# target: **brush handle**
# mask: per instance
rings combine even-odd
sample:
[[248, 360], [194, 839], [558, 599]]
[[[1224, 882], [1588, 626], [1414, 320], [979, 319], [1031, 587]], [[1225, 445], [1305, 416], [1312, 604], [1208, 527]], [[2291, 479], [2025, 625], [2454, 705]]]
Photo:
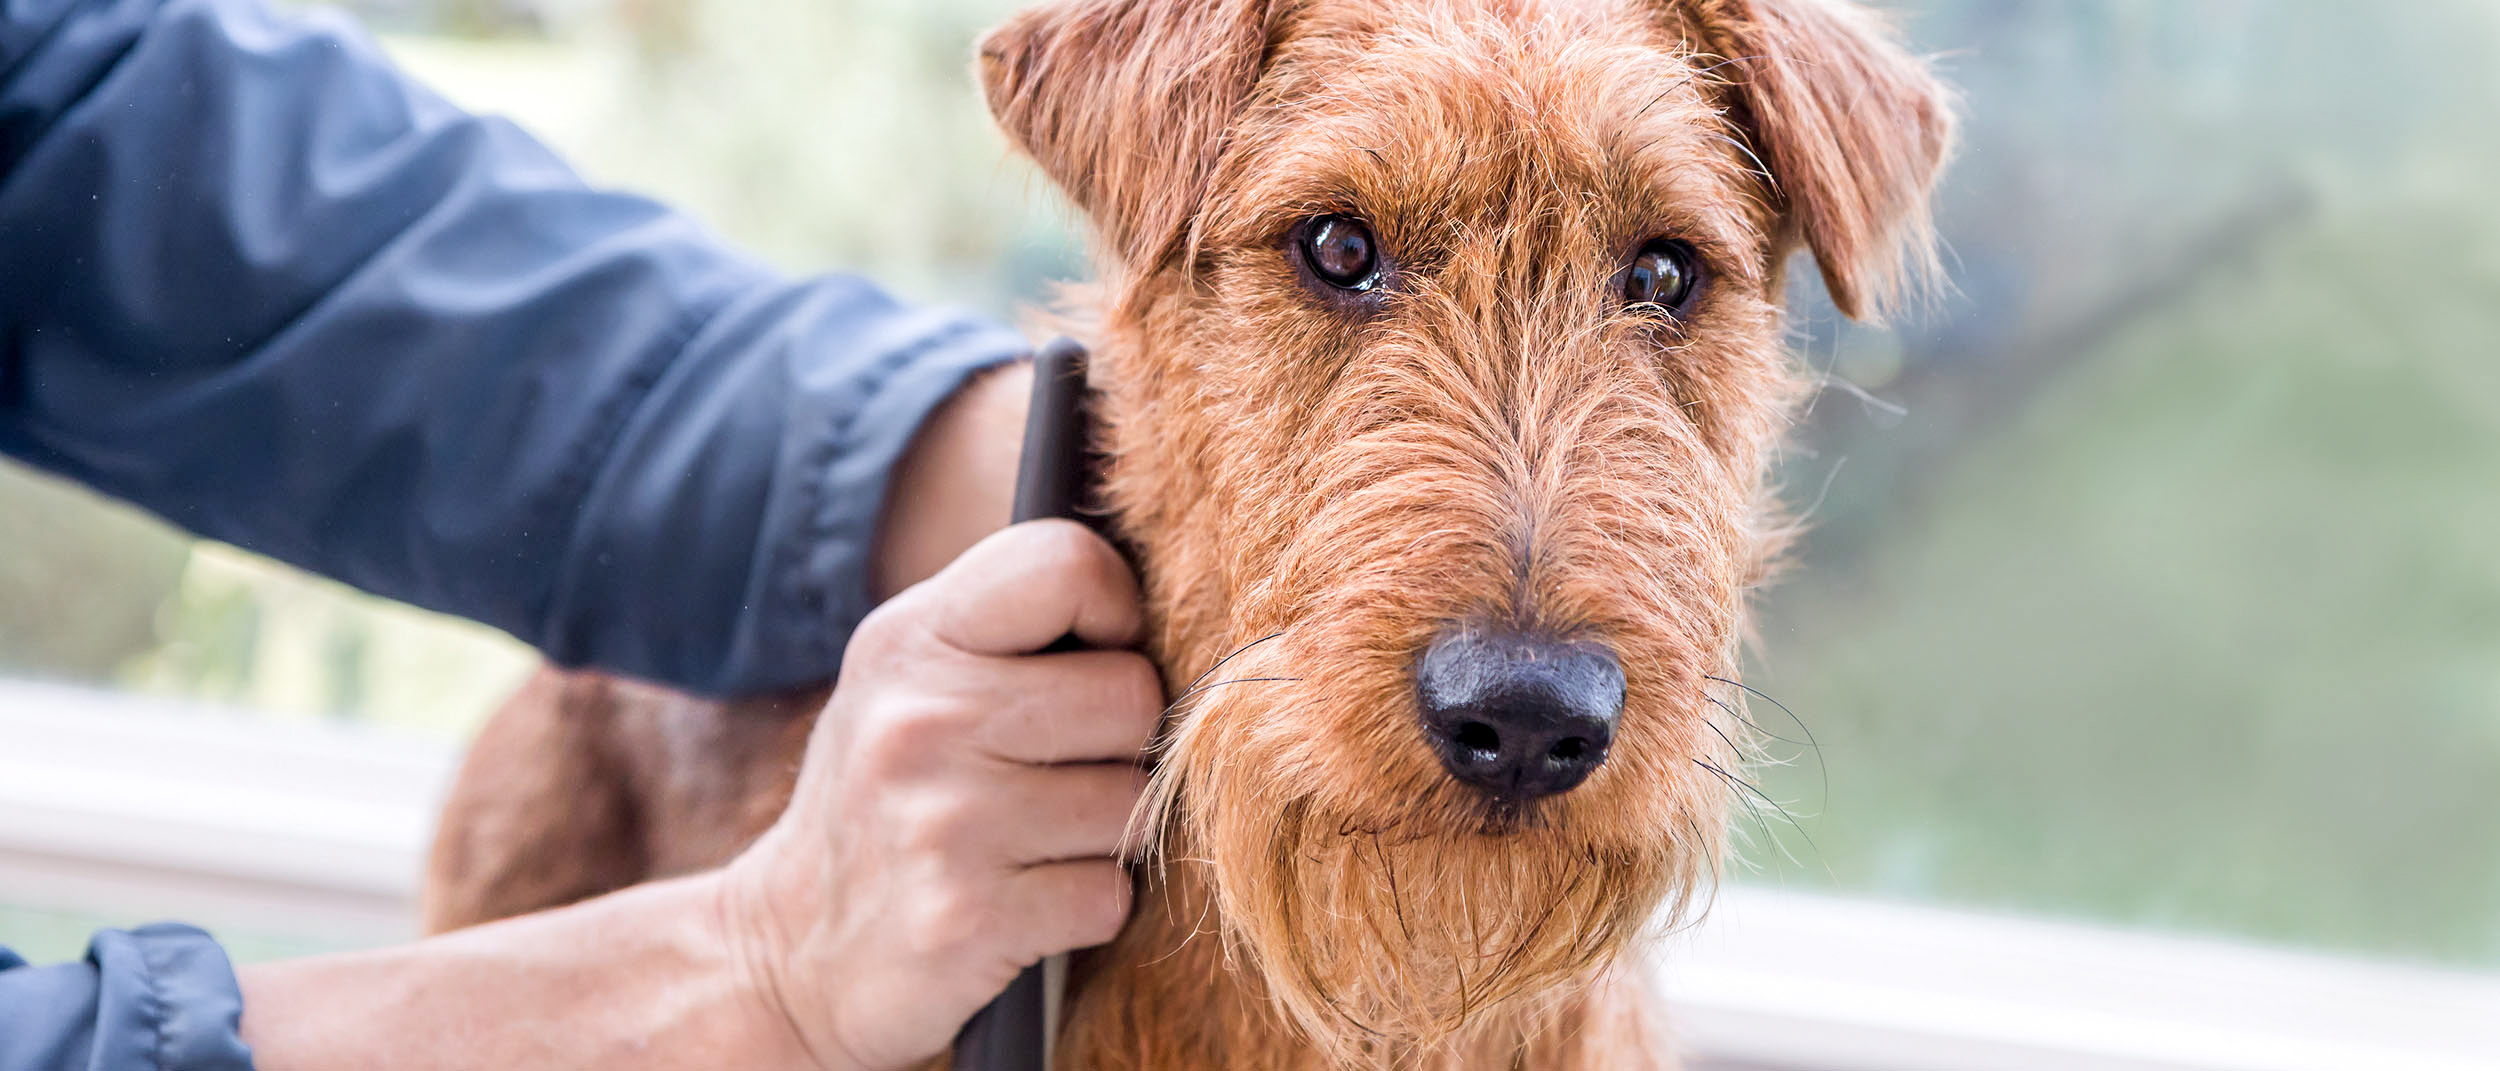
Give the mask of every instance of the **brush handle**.
[[[1063, 337], [1042, 348], [1035, 357], [1034, 383], [1013, 503], [1013, 522], [1056, 517], [1077, 520], [1101, 531], [1102, 519], [1085, 508], [1092, 467], [1084, 347]], [[1057, 955], [1024, 970], [999, 996], [969, 1019], [953, 1045], [953, 1071], [1049, 1071], [1064, 984], [1066, 955]], [[1080, 646], [1072, 634], [1050, 645], [1045, 652], [1072, 650]]]
[[1103, 517], [1087, 508], [1093, 464], [1085, 347], [1072, 340], [1060, 337], [1040, 349], [1034, 360], [1034, 379], [1012, 508], [1013, 523], [1055, 517], [1077, 520], [1101, 532], [1104, 527]]

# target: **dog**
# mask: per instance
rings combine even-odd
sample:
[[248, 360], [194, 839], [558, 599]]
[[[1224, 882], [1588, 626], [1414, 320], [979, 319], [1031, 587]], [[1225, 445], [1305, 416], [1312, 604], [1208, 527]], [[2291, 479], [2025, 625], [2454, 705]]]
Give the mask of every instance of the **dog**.
[[[1661, 932], [1699, 909], [1716, 879], [1753, 734], [1736, 680], [1745, 604], [1790, 530], [1765, 472], [1804, 385], [1783, 338], [1784, 264], [1804, 248], [1844, 314], [1877, 314], [1937, 277], [1928, 201], [1953, 137], [1950, 93], [1870, 12], [1837, 0], [1053, 0], [1018, 14], [979, 43], [976, 71], [999, 127], [1091, 220], [1098, 278], [1074, 310], [1094, 353], [1104, 500], [1145, 581], [1153, 655], [1176, 699], [1157, 745], [1133, 921], [1078, 968], [1059, 1050], [1069, 1068], [1651, 1068], [1675, 1059], [1643, 967]], [[425, 893], [428, 926], [441, 929], [563, 903], [649, 878], [722, 864], [782, 807], [822, 692], [722, 704], [591, 674], [546, 672], [527, 684], [477, 740], [446, 812]]]

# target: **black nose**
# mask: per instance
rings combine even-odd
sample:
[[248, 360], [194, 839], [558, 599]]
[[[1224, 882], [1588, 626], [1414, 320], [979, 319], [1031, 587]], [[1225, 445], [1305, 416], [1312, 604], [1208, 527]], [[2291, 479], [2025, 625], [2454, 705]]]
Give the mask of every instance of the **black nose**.
[[1448, 770], [1455, 778], [1499, 799], [1517, 802], [1572, 790], [1606, 759], [1626, 692], [1623, 674], [1616, 656], [1603, 645], [1456, 626], [1435, 638], [1417, 667], [1419, 705], [1426, 736]]

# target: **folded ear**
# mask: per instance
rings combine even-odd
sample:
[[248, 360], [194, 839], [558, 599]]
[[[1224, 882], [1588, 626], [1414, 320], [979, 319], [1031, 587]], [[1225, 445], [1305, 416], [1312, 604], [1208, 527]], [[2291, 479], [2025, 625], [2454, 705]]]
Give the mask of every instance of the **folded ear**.
[[1728, 61], [1719, 74], [1736, 88], [1732, 117], [1746, 129], [1771, 173], [1793, 232], [1813, 251], [1836, 307], [1854, 318], [1882, 311], [1906, 290], [1941, 277], [1929, 205], [1930, 192], [1953, 143], [1952, 93], [1871, 12], [1845, 0], [1681, 0], [1699, 44]]
[[1270, 31], [1269, 4], [1263, 0], [1054, 0], [1020, 12], [980, 41], [978, 71], [992, 115], [1007, 135], [1091, 218], [1111, 252], [1140, 268], [1173, 253], [1200, 201], [1233, 120], [1248, 97], [1264, 62]]

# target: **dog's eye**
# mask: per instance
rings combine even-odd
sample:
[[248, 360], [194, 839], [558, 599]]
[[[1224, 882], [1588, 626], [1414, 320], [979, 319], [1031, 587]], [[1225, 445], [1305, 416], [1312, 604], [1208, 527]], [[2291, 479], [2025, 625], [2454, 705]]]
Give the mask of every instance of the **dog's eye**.
[[1647, 243], [1635, 257], [1624, 276], [1623, 295], [1631, 305], [1651, 305], [1679, 317], [1685, 314], [1697, 290], [1701, 272], [1697, 252], [1688, 244], [1680, 240], [1660, 239]]
[[1314, 219], [1303, 225], [1299, 251], [1314, 274], [1329, 285], [1342, 289], [1361, 292], [1373, 289], [1380, 280], [1379, 256], [1373, 234], [1365, 223], [1350, 216], [1332, 215]]

